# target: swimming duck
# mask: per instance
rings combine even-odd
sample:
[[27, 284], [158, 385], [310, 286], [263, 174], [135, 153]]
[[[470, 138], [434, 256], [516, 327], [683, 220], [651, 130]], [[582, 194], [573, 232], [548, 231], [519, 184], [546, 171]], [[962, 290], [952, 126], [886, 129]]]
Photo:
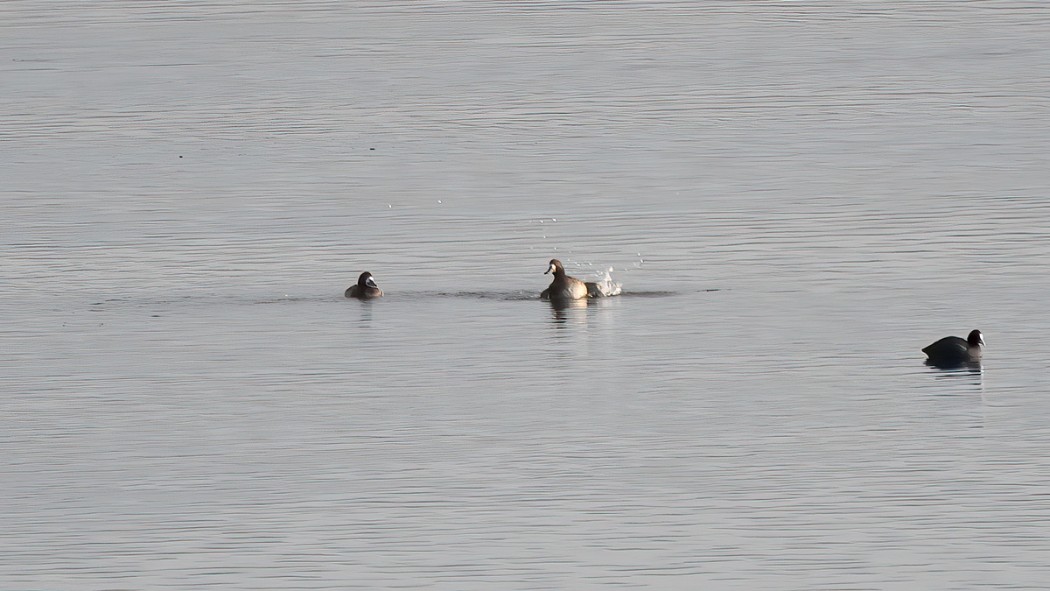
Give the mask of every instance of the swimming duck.
[[[612, 293], [609, 288], [595, 282], [585, 282], [567, 275], [561, 261], [553, 258], [549, 263], [548, 269], [544, 274], [553, 274], [553, 280], [549, 287], [540, 294], [541, 299], [556, 301], [573, 300], [589, 298], [602, 297], [609, 295], [615, 295], [620, 292]], [[618, 284], [614, 287], [618, 288]]]
[[383, 292], [377, 285], [371, 273], [366, 271], [359, 276], [357, 284], [350, 287], [346, 290], [344, 295], [348, 298], [369, 299], [377, 298], [383, 296]]
[[945, 337], [921, 349], [928, 356], [928, 363], [941, 366], [958, 365], [980, 361], [982, 354], [982, 348], [985, 344], [982, 333], [976, 329], [971, 331], [966, 339], [954, 336]]

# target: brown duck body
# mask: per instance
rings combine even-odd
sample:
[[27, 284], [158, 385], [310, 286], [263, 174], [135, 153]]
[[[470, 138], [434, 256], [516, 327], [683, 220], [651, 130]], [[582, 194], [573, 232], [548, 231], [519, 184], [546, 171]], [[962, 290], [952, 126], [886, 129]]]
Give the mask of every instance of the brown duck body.
[[370, 272], [364, 272], [359, 277], [357, 284], [350, 287], [344, 293], [345, 297], [350, 298], [363, 299], [361, 300], [378, 298], [383, 296], [383, 292], [376, 284]]
[[549, 287], [540, 294], [541, 299], [556, 301], [575, 300], [584, 299], [590, 297], [601, 297], [606, 295], [597, 283], [585, 282], [567, 275], [561, 262], [557, 259], [552, 259], [545, 274], [553, 273], [553, 280]]

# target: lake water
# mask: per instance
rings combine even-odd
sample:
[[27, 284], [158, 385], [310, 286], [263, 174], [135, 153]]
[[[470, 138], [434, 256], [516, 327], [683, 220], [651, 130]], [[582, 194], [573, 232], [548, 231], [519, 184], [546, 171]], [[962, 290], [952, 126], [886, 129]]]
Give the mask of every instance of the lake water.
[[[437, 2], [25, 2], [0, 3], [0, 251], [0, 587], [20, 590], [257, 589], [1041, 589], [1050, 578], [1050, 272], [1050, 9], [1040, 3], [1007, 1]], [[558, 311], [538, 298], [552, 256], [581, 278], [611, 270], [625, 294]], [[984, 366], [947, 372], [924, 366], [921, 346], [976, 327], [985, 332]], [[362, 270], [372, 271], [387, 297], [364, 303], [341, 296]]]

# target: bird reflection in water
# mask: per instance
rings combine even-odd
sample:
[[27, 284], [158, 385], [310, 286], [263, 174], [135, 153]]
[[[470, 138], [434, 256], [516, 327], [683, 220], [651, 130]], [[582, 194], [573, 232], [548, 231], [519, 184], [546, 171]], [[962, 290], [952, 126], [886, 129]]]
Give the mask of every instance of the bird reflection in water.
[[934, 370], [937, 380], [963, 380], [981, 388], [981, 396], [984, 397], [983, 368], [981, 361], [971, 361], [952, 364], [942, 363], [938, 363], [926, 360], [925, 365]]
[[[577, 300], [548, 300], [552, 314], [552, 319], [555, 325], [562, 326], [567, 325], [570, 319], [575, 318], [581, 322], [586, 323], [586, 310], [588, 303], [588, 299], [581, 299]], [[584, 312], [575, 312], [582, 309]]]
[[981, 361], [972, 361], [948, 363], [944, 362], [939, 362], [927, 359], [924, 363], [927, 367], [938, 369], [947, 372], [960, 373], [967, 372], [973, 374], [982, 374], [983, 368]]

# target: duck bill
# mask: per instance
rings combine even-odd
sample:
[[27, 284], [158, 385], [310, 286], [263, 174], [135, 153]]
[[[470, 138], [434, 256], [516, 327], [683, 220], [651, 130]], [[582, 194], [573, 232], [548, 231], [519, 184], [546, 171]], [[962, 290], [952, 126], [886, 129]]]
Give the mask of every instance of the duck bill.
[[365, 284], [367, 287], [373, 288], [377, 288], [378, 287], [376, 283], [372, 277], [370, 277], [366, 279]]
[[556, 271], [556, 269], [554, 265], [550, 265], [546, 271], [545, 270], [544, 274], [548, 274], [552, 273]]

